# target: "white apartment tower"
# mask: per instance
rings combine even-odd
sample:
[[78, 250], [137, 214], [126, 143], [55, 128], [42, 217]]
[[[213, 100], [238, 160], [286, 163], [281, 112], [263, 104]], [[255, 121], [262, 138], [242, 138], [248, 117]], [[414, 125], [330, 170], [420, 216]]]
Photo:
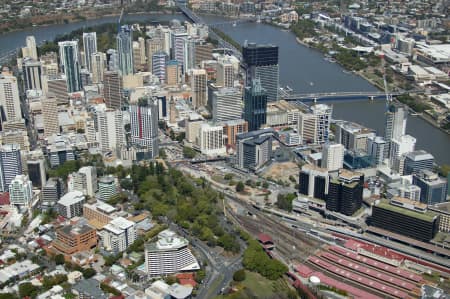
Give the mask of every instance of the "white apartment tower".
[[322, 162], [321, 166], [329, 171], [336, 171], [342, 168], [343, 167], [345, 147], [341, 144], [325, 144], [323, 148], [322, 155]]
[[32, 188], [32, 184], [27, 175], [17, 175], [11, 182], [9, 186], [10, 200], [11, 205], [25, 207], [30, 207], [32, 203], [33, 197]]
[[97, 134], [98, 136], [97, 140], [99, 141], [102, 152], [108, 152], [118, 150], [124, 143], [124, 129], [122, 119], [122, 111], [108, 108], [103, 104], [97, 105], [96, 114], [95, 112], [96, 125], [98, 132]]
[[7, 74], [0, 74], [0, 104], [3, 108], [7, 121], [18, 121], [22, 120], [22, 112], [21, 110], [19, 92], [17, 78], [11, 75]]
[[20, 148], [17, 144], [7, 144], [0, 147], [0, 192], [7, 192], [10, 184], [13, 179], [18, 175], [22, 175], [22, 162]]

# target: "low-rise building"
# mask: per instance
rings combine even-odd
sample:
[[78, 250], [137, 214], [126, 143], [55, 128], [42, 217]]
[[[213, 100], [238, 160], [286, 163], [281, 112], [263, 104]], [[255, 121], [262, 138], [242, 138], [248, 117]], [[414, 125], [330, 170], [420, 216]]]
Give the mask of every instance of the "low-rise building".
[[94, 204], [86, 203], [83, 206], [83, 217], [87, 219], [91, 225], [99, 229], [103, 228], [107, 224], [113, 219], [113, 213], [118, 210], [114, 207], [104, 202], [100, 201], [96, 201]]
[[56, 230], [56, 239], [52, 243], [53, 247], [58, 251], [66, 256], [70, 256], [74, 254], [94, 248], [97, 244], [97, 234], [95, 229], [88, 225], [79, 223], [74, 225], [68, 225], [61, 227]]
[[374, 204], [372, 208], [371, 225], [396, 233], [410, 237], [418, 240], [427, 242], [434, 238], [439, 229], [439, 215], [434, 212], [427, 210], [427, 205], [425, 204], [398, 197], [394, 197], [390, 202], [386, 200], [378, 201]]

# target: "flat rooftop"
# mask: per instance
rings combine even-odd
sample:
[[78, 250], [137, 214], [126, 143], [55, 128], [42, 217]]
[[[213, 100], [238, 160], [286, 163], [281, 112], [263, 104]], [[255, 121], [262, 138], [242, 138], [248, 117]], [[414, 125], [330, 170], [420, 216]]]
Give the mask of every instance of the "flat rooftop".
[[431, 222], [434, 220], [437, 215], [434, 213], [429, 211], [424, 213], [422, 213], [407, 209], [408, 208], [403, 208], [398, 206], [392, 205], [386, 201], [380, 201], [376, 206], [383, 209], [387, 210], [407, 216], [419, 219], [424, 221]]

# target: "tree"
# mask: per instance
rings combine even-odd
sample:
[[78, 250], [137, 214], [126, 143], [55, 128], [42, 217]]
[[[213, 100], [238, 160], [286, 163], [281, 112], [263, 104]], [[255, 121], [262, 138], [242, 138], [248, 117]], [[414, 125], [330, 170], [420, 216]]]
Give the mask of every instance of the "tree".
[[233, 174], [229, 173], [228, 173], [224, 175], [224, 179], [227, 180], [231, 180], [233, 178]]
[[278, 208], [291, 212], [292, 210], [292, 201], [298, 196], [294, 193], [291, 193], [287, 194], [278, 194], [277, 200], [276, 204]]
[[262, 184], [262, 186], [265, 190], [266, 189], [270, 186], [269, 185], [265, 180]]
[[92, 268], [87, 268], [82, 270], [83, 277], [86, 279], [90, 278], [96, 275], [96, 271]]
[[245, 280], [246, 276], [245, 270], [243, 269], [239, 269], [241, 270], [237, 270], [233, 275], [233, 280], [237, 282], [240, 282]]
[[21, 298], [28, 297], [35, 298], [39, 293], [39, 287], [35, 286], [30, 282], [26, 282], [19, 285], [19, 295]]
[[127, 178], [126, 178], [122, 180], [121, 179], [120, 184], [121, 188], [127, 190], [132, 190], [133, 188], [133, 184], [132, 180], [131, 180]]
[[245, 186], [243, 182], [241, 181], [239, 181], [236, 185], [235, 190], [236, 188], [236, 192], [241, 192], [245, 190]]
[[188, 159], [192, 159], [197, 155], [196, 151], [189, 147], [185, 146], [183, 148], [183, 156]]
[[65, 263], [65, 259], [63, 254], [57, 254], [56, 256], [55, 254], [54, 260], [57, 266], [58, 265], [63, 265]]

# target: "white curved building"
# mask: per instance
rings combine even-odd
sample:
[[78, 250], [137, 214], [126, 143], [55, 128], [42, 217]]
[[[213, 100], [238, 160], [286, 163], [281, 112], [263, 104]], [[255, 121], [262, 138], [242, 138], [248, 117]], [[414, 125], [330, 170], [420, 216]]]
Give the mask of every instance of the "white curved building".
[[189, 243], [187, 239], [179, 236], [174, 232], [170, 230], [165, 230], [158, 234], [158, 241], [153, 243], [146, 244], [145, 249], [145, 269], [148, 275], [152, 277], [158, 276], [169, 275], [184, 271], [200, 270], [200, 267], [196, 259], [188, 247]]

